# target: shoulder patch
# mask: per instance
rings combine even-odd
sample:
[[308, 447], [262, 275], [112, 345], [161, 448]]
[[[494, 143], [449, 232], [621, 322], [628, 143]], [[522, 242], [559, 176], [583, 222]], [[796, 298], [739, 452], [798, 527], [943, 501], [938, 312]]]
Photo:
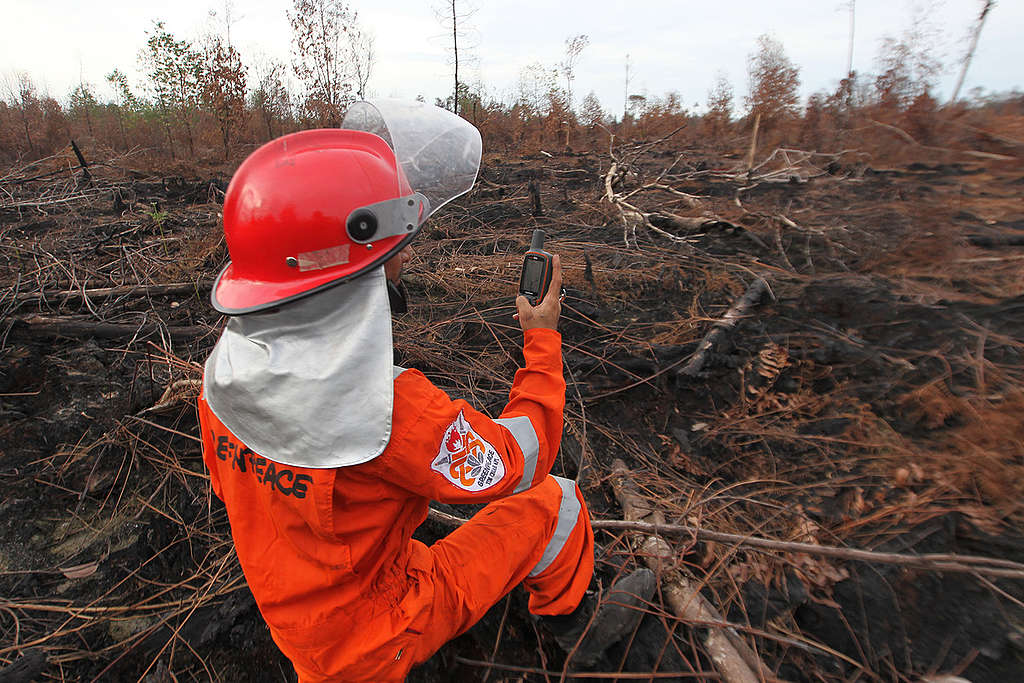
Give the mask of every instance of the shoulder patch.
[[505, 468], [501, 457], [493, 446], [474, 431], [461, 410], [457, 417], [447, 428], [442, 438], [437, 455], [431, 465], [432, 469], [441, 474], [453, 484], [461, 489], [472, 492], [479, 491], [489, 488], [504, 478]]

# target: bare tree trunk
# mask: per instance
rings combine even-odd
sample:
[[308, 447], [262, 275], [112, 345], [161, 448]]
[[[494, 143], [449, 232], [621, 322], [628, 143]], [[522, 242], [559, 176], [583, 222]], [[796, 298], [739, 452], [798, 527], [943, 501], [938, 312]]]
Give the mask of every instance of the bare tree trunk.
[[757, 113], [755, 117], [750, 147], [748, 153], [746, 166], [748, 173], [752, 170], [756, 151], [758, 135], [760, 126], [761, 114]]
[[625, 69], [624, 98], [623, 119], [624, 122], [628, 111], [629, 86], [630, 84], [630, 70], [629, 53], [626, 54]]
[[88, 104], [83, 106], [87, 125], [87, 129], [91, 138], [94, 136], [93, 126], [91, 120], [90, 108]]
[[856, 0], [849, 0], [850, 23], [849, 30], [848, 66], [847, 71], [847, 77], [852, 79], [853, 71], [854, 36], [855, 34], [855, 8]]
[[88, 168], [88, 164], [74, 139], [71, 139], [70, 142], [72, 149], [80, 164], [84, 179], [89, 182], [91, 182], [92, 178]]
[[27, 112], [24, 104], [22, 107], [21, 115], [25, 136], [27, 142], [29, 153], [30, 155], [34, 155], [34, 145], [32, 139], [28, 122]]
[[30, 155], [34, 155], [34, 145], [32, 140], [28, 118], [28, 113], [29, 99], [22, 88], [20, 95], [20, 113], [28, 149]]
[[969, 47], [964, 59], [963, 66], [957, 81], [952, 95], [948, 104], [953, 104], [957, 99], [974, 53], [976, 49], [980, 34], [987, 15], [994, 5], [994, 0], [984, 0], [984, 5], [980, 13], [972, 35]]
[[192, 128], [188, 120], [189, 113], [183, 110], [183, 120], [187, 135], [187, 138], [189, 146], [189, 153], [192, 158], [195, 158], [194, 142]]
[[171, 127], [166, 117], [165, 116], [164, 123], [164, 127], [168, 142], [168, 145], [172, 160], [176, 159], [174, 143]]
[[124, 117], [123, 112], [119, 106], [117, 109], [117, 116], [119, 127], [120, 132], [122, 140], [122, 148], [126, 150], [128, 146], [127, 145], [127, 141], [125, 128], [124, 123]]
[[452, 10], [453, 49], [454, 65], [454, 81], [453, 104], [453, 111], [457, 116], [459, 113], [459, 87], [458, 64], [457, 17], [456, 12], [456, 0], [451, 0]]

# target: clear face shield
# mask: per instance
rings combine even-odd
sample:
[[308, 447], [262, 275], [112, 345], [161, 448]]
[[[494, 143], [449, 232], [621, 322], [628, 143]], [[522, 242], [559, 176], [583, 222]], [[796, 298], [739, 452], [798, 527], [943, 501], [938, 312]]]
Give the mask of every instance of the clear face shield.
[[[341, 127], [371, 133], [385, 140], [394, 152], [401, 173], [398, 179], [397, 198], [366, 208], [380, 220], [374, 226], [372, 239], [402, 234], [419, 227], [433, 214], [449, 202], [470, 190], [474, 184], [481, 161], [482, 143], [479, 131], [467, 121], [448, 111], [422, 102], [382, 99], [371, 102], [359, 101], [349, 107]], [[393, 312], [404, 313], [407, 307], [404, 286], [389, 280], [389, 293]], [[359, 242], [360, 209], [349, 217], [349, 235]]]
[[[474, 184], [480, 165], [482, 146], [479, 131], [467, 121], [449, 111], [424, 103], [382, 99], [373, 102], [359, 101], [349, 107], [341, 127], [375, 134], [385, 140], [394, 151], [398, 163], [412, 192], [422, 195], [427, 201], [426, 210], [420, 218], [421, 223], [447, 203], [470, 190]], [[399, 187], [399, 197], [408, 195], [408, 189]]]

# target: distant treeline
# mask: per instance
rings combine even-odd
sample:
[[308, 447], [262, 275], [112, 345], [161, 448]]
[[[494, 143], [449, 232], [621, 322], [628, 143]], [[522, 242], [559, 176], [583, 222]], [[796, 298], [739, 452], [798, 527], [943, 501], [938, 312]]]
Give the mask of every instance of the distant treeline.
[[[852, 149], [874, 152], [898, 145], [969, 148], [998, 153], [1019, 153], [1019, 138], [999, 133], [995, 120], [1024, 116], [1024, 94], [1018, 92], [984, 97], [977, 90], [970, 100], [941, 105], [932, 94], [941, 66], [913, 41], [889, 39], [877, 57], [878, 73], [864, 76], [851, 71], [832, 92], [818, 92], [804, 101], [799, 95], [799, 68], [789, 60], [780, 42], [767, 35], [759, 37], [756, 50], [748, 56], [748, 89], [739, 104], [727, 79], [720, 75], [697, 115], [676, 91], [659, 96], [628, 94], [616, 116], [608, 112], [592, 91], [577, 102], [572, 93], [574, 67], [589, 42], [585, 34], [566, 39], [566, 60], [552, 67], [534, 63], [522, 69], [515, 94], [492, 96], [485, 84], [460, 82], [456, 70], [451, 95], [434, 103], [457, 112], [482, 130], [486, 151], [505, 153], [557, 152], [607, 149], [611, 135], [616, 142], [665, 136], [675, 131], [677, 143], [710, 145], [728, 153], [744, 150], [756, 126], [760, 146], [791, 146], [825, 152]], [[301, 129], [339, 125], [348, 104], [366, 95], [374, 64], [373, 42], [359, 27], [356, 15], [340, 0], [293, 0], [291, 66], [265, 57], [245, 62], [229, 40], [231, 19], [225, 16], [225, 30], [192, 42], [174, 37], [161, 22], [154, 22], [139, 57], [146, 81], [133, 86], [117, 67], [106, 76], [115, 96], [102, 102], [91, 84], [82, 83], [61, 99], [39, 92], [30, 75], [21, 72], [8, 79], [0, 110], [0, 164], [27, 162], [59, 152], [73, 139], [98, 158], [131, 151], [152, 161], [173, 160], [204, 163], [236, 160], [267, 140]], [[458, 29], [459, 16], [448, 17]]]

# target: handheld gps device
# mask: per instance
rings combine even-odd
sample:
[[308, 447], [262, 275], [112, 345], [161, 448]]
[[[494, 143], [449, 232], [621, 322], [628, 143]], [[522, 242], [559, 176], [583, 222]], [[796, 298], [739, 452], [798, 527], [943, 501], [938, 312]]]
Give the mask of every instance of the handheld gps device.
[[526, 296], [531, 305], [537, 306], [544, 297], [552, 280], [553, 266], [553, 255], [543, 250], [545, 231], [540, 228], [533, 232], [530, 249], [526, 252], [522, 268], [519, 287], [519, 293]]

